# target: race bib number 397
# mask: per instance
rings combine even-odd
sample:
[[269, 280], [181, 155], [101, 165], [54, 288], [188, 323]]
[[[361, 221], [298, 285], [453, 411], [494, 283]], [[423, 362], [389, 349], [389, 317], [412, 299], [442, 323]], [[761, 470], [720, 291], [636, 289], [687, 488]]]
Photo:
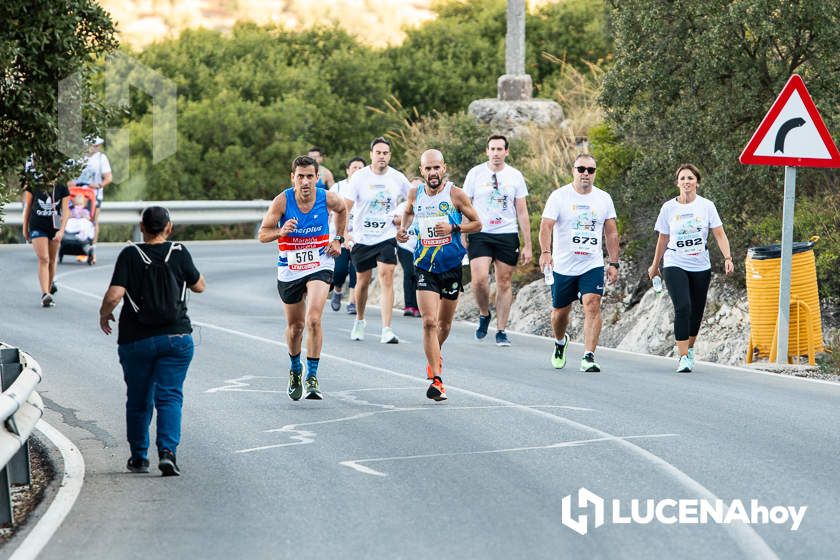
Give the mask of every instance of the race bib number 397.
[[369, 218], [362, 221], [362, 233], [375, 235], [379, 234], [384, 233], [387, 223], [387, 219], [371, 219]]

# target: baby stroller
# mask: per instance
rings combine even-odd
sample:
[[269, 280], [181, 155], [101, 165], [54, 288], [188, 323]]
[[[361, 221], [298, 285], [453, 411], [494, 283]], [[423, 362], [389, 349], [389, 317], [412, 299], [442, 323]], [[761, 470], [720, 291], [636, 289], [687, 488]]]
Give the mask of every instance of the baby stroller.
[[59, 262], [62, 262], [64, 255], [78, 255], [85, 256], [88, 265], [92, 265], [94, 261], [94, 251], [93, 240], [95, 233], [94, 217], [96, 210], [96, 195], [94, 190], [86, 187], [76, 186], [70, 188], [71, 200], [70, 210], [71, 214], [66, 223], [64, 236], [61, 241], [58, 257]]

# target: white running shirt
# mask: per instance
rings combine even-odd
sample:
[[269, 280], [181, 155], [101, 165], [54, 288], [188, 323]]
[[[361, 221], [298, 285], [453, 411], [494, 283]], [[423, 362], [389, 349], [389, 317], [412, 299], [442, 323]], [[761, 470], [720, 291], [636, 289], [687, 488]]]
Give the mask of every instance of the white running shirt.
[[670, 236], [663, 260], [663, 267], [678, 267], [687, 271], [704, 271], [711, 268], [709, 252], [706, 246], [709, 230], [721, 226], [722, 222], [713, 202], [698, 195], [692, 203], [682, 204], [675, 198], [669, 200], [661, 208], [655, 227], [655, 231]]
[[[416, 224], [413, 222], [407, 231], [408, 235], [408, 240], [405, 242], [398, 242], [398, 246], [413, 253], [417, 244], [417, 231]], [[403, 201], [396, 207], [395, 216], [399, 216], [402, 220], [407, 203], [407, 201]], [[414, 221], [416, 223], [416, 216]]]
[[394, 213], [398, 203], [406, 198], [411, 186], [405, 175], [389, 166], [383, 175], [377, 175], [368, 166], [355, 172], [349, 182], [348, 189], [344, 197], [354, 203], [353, 239], [357, 244], [372, 245], [394, 238], [396, 234], [396, 227], [393, 222]]
[[605, 220], [617, 218], [612, 199], [608, 193], [593, 186], [591, 193], [584, 195], [578, 193], [570, 183], [550, 193], [542, 218], [555, 220], [553, 231], [552, 254], [555, 272], [568, 276], [579, 276], [592, 269], [604, 266], [603, 251], [603, 228]]
[[[345, 179], [334, 183], [332, 187], [329, 188], [329, 192], [337, 193], [342, 199], [346, 199], [346, 195], [349, 191], [349, 181]], [[333, 212], [330, 212], [330, 232], [331, 236], [334, 236], [336, 232], [335, 223], [335, 217]], [[351, 232], [352, 230], [353, 213], [347, 215], [347, 219], [345, 233]]]
[[[518, 233], [518, 225], [514, 200], [527, 197], [528, 192], [524, 177], [519, 171], [507, 164], [499, 171], [494, 173], [486, 162], [471, 169], [466, 176], [464, 183], [464, 190], [471, 200], [480, 218], [482, 225], [481, 233], [501, 234], [512, 233]], [[496, 181], [492, 180], [495, 174]]]

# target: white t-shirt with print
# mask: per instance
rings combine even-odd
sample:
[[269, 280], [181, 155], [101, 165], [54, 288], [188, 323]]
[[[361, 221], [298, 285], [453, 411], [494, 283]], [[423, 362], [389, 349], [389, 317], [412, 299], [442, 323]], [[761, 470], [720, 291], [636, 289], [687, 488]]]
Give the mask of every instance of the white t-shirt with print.
[[606, 220], [616, 218], [616, 213], [612, 199], [608, 193], [593, 186], [591, 192], [585, 195], [577, 192], [570, 183], [552, 192], [547, 201], [542, 218], [555, 220], [552, 244], [553, 270], [559, 274], [570, 276], [579, 276], [594, 268], [604, 266], [603, 251], [603, 227]]
[[394, 238], [396, 234], [396, 227], [393, 222], [394, 212], [399, 202], [405, 199], [411, 186], [404, 174], [390, 167], [381, 175], [375, 174], [369, 166], [355, 172], [350, 180], [345, 198], [353, 202], [354, 221], [353, 226], [353, 238], [356, 244], [373, 245]]
[[[345, 179], [334, 183], [329, 189], [329, 192], [337, 193], [343, 200], [347, 197], [345, 196], [349, 191], [349, 181]], [[336, 232], [335, 221], [335, 214], [330, 211], [330, 235], [334, 236]], [[345, 232], [351, 232], [352, 230], [353, 213], [347, 215], [347, 219]]]
[[[507, 164], [499, 171], [494, 173], [486, 162], [471, 169], [466, 176], [464, 183], [464, 191], [470, 198], [480, 218], [482, 225], [481, 233], [501, 234], [518, 232], [518, 225], [515, 204], [515, 199], [527, 198], [528, 192], [524, 177], [519, 171]], [[493, 179], [494, 174], [497, 179], [494, 183]]]
[[[417, 228], [415, 227], [416, 217], [414, 221], [407, 231], [408, 235], [408, 240], [405, 242], [398, 242], [398, 246], [413, 253], [417, 245]], [[397, 207], [395, 211], [395, 216], [399, 216], [402, 220], [407, 203], [407, 201], [402, 201]]]
[[[103, 152], [97, 152], [85, 158], [85, 166], [79, 179], [88, 184], [94, 183], [101, 184], [105, 174], [113, 172], [107, 157]], [[96, 188], [96, 197], [99, 202], [103, 199], [103, 188]]]
[[709, 253], [706, 244], [710, 228], [720, 227], [722, 222], [713, 202], [698, 195], [692, 203], [682, 205], [676, 198], [668, 200], [661, 208], [655, 227], [655, 231], [670, 236], [663, 260], [663, 267], [678, 267], [687, 271], [704, 271], [711, 268]]

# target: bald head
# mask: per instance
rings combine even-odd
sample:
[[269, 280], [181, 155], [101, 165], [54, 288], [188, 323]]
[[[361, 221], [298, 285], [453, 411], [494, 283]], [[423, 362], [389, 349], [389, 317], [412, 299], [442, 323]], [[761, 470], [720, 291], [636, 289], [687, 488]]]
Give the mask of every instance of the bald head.
[[444, 158], [442, 152], [436, 149], [430, 149], [423, 152], [420, 159], [421, 167], [427, 162], [436, 160], [442, 163], [444, 162]]
[[432, 189], [437, 189], [442, 185], [446, 172], [446, 166], [444, 162], [443, 154], [438, 150], [435, 149], [425, 150], [421, 156], [420, 165], [420, 172], [424, 179], [427, 186]]

